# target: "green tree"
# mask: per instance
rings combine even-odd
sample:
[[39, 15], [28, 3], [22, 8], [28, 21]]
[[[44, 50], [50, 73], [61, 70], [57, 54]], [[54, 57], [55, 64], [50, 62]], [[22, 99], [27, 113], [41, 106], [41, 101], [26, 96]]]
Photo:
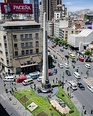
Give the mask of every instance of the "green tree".
[[66, 45], [67, 45], [67, 40], [61, 40], [60, 39], [59, 44]]
[[58, 43], [60, 40], [57, 36], [56, 38], [55, 36], [54, 40], [58, 45]]
[[86, 50], [85, 53], [85, 55], [89, 55], [87, 56], [91, 55], [91, 51], [90, 50]]

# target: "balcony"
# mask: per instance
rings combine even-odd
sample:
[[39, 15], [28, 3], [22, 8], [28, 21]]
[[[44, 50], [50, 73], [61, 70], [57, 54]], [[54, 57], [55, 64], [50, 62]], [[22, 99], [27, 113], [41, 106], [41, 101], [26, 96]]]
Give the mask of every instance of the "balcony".
[[13, 39], [15, 43], [16, 42], [19, 40], [16, 38]]
[[33, 48], [33, 46], [21, 46], [22, 49]]
[[29, 37], [27, 38], [21, 38], [20, 37], [21, 41], [25, 41], [32, 40], [34, 39]]

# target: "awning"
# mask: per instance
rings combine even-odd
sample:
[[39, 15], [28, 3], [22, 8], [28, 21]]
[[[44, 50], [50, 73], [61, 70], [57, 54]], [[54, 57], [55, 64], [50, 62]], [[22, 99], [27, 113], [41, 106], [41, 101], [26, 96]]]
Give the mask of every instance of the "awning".
[[35, 66], [39, 64], [37, 63], [33, 63], [33, 64], [21, 65], [20, 68], [30, 67], [31, 66]]

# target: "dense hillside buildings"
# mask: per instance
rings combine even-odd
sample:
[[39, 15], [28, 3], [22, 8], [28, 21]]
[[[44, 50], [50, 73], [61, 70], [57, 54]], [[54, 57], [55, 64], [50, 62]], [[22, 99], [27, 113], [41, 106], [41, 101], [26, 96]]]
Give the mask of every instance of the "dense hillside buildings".
[[[42, 28], [41, 29], [40, 24], [33, 21], [8, 21], [10, 22], [6, 22], [0, 25], [0, 58], [0, 62], [6, 66], [5, 69], [6, 72], [13, 71], [11, 72], [18, 73], [22, 72], [26, 73], [29, 73], [34, 71], [38, 69], [42, 60]], [[12, 67], [13, 68], [8, 68], [8, 67]]]

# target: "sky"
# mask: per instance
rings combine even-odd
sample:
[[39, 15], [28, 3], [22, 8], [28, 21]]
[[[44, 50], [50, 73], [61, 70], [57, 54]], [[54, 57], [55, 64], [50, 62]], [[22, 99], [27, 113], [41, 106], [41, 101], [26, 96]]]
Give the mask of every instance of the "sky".
[[72, 11], [72, 12], [84, 9], [88, 9], [93, 10], [93, 0], [62, 0], [62, 4], [66, 4], [64, 5], [66, 6], [68, 11]]
[[[67, 11], [72, 11], [72, 12], [84, 9], [88, 9], [93, 10], [93, 0], [62, 0], [62, 4], [65, 4], [66, 8], [67, 6]], [[5, 0], [0, 0], [0, 2], [3, 2]], [[25, 0], [23, 1], [29, 2], [29, 0]], [[38, 0], [40, 1], [42, 0]]]

